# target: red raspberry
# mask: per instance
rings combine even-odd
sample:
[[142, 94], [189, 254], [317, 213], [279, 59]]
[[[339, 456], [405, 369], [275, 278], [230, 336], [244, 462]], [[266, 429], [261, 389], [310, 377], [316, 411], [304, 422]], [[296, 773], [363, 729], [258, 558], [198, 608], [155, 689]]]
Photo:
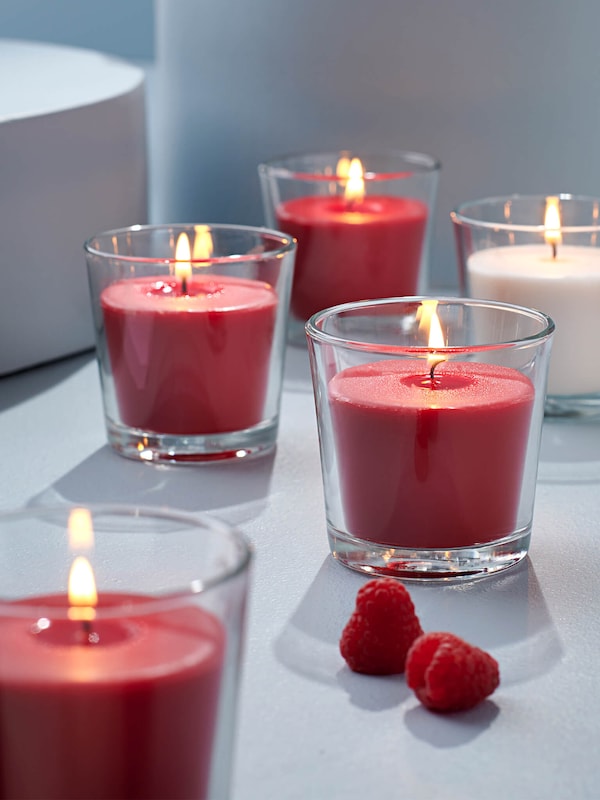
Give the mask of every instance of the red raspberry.
[[340, 641], [340, 652], [350, 668], [356, 672], [377, 675], [400, 673], [404, 671], [407, 652], [416, 638], [423, 633], [410, 596], [404, 586], [391, 578], [373, 579], [361, 587], [357, 594], [355, 610], [344, 629]]
[[499, 669], [497, 661], [489, 654], [450, 633], [433, 632], [420, 636], [411, 647], [406, 659], [406, 679], [409, 687], [413, 689], [421, 703], [431, 710], [442, 712], [460, 711], [472, 708], [491, 694], [499, 684]]

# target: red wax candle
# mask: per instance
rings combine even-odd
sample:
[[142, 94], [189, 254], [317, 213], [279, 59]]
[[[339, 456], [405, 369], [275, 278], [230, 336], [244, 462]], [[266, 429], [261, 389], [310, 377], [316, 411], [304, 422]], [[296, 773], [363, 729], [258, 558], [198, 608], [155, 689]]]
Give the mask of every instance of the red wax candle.
[[423, 360], [389, 360], [348, 368], [335, 375], [329, 383], [329, 399], [347, 529], [358, 538], [396, 547], [450, 549], [498, 539], [512, 532], [516, 522], [534, 393], [532, 381], [514, 369], [479, 363], [444, 362], [436, 367], [433, 384]]
[[418, 287], [419, 268], [427, 219], [427, 205], [416, 199], [378, 195], [367, 195], [361, 200], [350, 203], [339, 197], [313, 196], [289, 200], [276, 207], [277, 227], [297, 238], [298, 243], [291, 303], [292, 312], [297, 318], [306, 319], [319, 310], [341, 303], [380, 297], [414, 295]]
[[263, 417], [278, 296], [271, 286], [259, 281], [211, 275], [190, 277], [187, 281], [187, 292], [183, 293], [179, 279], [152, 277], [118, 281], [103, 290], [101, 300], [108, 348], [121, 419], [127, 426], [164, 434], [207, 434], [241, 430], [259, 423]]
[[[131, 612], [125, 617], [97, 619], [90, 625], [99, 642], [86, 643], [81, 622], [60, 619], [46, 627], [45, 619], [0, 616], [0, 797], [6, 800], [21, 798], [73, 800], [123, 798], [202, 798], [206, 797], [225, 643], [225, 631], [217, 618], [194, 606], [147, 614], [136, 613], [135, 605], [149, 598], [109, 594], [99, 597], [99, 609], [131, 603]], [[66, 607], [66, 597], [49, 596], [26, 600], [29, 605]]]

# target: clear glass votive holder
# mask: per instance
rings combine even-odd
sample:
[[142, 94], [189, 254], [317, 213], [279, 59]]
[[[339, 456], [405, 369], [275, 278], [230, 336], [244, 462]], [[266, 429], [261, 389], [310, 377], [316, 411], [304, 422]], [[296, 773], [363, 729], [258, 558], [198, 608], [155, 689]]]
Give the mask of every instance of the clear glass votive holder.
[[0, 514], [0, 731], [0, 799], [29, 798], [95, 800], [229, 798], [238, 686], [245, 627], [245, 610], [251, 552], [244, 536], [233, 528], [211, 518], [143, 508], [62, 506], [32, 508]]
[[377, 153], [346, 151], [291, 155], [258, 165], [265, 215], [268, 225], [293, 236], [299, 241], [290, 311], [289, 339], [291, 343], [305, 345], [304, 324], [317, 311], [340, 303], [383, 297], [426, 293], [429, 242], [440, 167], [439, 161], [430, 155], [400, 150]]
[[600, 335], [600, 199], [563, 194], [554, 196], [530, 195], [486, 198], [463, 204], [451, 213], [463, 292], [472, 297], [498, 300], [539, 309], [550, 315], [557, 325], [549, 372], [546, 407], [547, 416], [583, 418], [600, 415], [600, 373], [595, 367], [597, 360], [597, 345]]
[[85, 244], [107, 434], [111, 446], [123, 456], [146, 461], [181, 463], [240, 457], [268, 452], [275, 446], [278, 428], [288, 314], [296, 244], [291, 236], [261, 228], [213, 224], [136, 226], [102, 233], [89, 239]]
[[469, 299], [412, 297], [382, 299], [337, 306], [314, 315], [306, 326], [317, 415], [328, 534], [332, 556], [346, 566], [368, 574], [420, 580], [474, 578], [495, 573], [518, 563], [529, 551], [548, 362], [554, 326], [552, 320], [540, 312], [510, 305]]

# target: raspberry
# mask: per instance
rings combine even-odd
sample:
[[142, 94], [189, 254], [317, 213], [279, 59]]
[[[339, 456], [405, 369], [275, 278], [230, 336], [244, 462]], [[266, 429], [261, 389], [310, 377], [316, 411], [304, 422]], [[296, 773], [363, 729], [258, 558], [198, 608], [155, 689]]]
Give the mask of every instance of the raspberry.
[[414, 690], [421, 703], [431, 710], [441, 712], [450, 712], [470, 709], [490, 695], [499, 685], [499, 669], [497, 661], [489, 654], [450, 633], [433, 632], [420, 636], [411, 647], [406, 660], [406, 679], [409, 687]]
[[391, 578], [373, 579], [361, 587], [356, 596], [356, 607], [344, 629], [340, 641], [340, 652], [350, 668], [356, 672], [375, 675], [394, 674], [404, 672], [407, 652], [416, 638], [423, 633], [410, 596], [404, 586]]

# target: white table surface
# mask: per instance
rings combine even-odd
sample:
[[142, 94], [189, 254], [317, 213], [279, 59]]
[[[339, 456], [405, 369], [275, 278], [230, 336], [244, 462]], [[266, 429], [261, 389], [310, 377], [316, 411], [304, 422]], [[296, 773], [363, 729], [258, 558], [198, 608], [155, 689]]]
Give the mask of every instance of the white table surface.
[[106, 445], [97, 370], [91, 353], [0, 379], [0, 509], [41, 502], [119, 502], [173, 507], [190, 512], [208, 511], [240, 525], [256, 548], [238, 731], [238, 749], [233, 788], [234, 800], [441, 799], [600, 798], [600, 575], [600, 424], [545, 423], [530, 559], [504, 576], [455, 586], [409, 586], [425, 630], [450, 630], [489, 650], [500, 662], [502, 683], [491, 699], [469, 713], [437, 717], [421, 707], [401, 677], [377, 678], [355, 675], [346, 668], [337, 650], [339, 634], [353, 607], [356, 592], [366, 579], [334, 563], [328, 554], [313, 401], [305, 351], [289, 350], [279, 440], [275, 455], [252, 461], [188, 467], [142, 465], [119, 457]]

